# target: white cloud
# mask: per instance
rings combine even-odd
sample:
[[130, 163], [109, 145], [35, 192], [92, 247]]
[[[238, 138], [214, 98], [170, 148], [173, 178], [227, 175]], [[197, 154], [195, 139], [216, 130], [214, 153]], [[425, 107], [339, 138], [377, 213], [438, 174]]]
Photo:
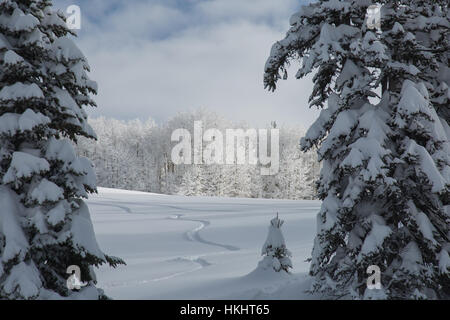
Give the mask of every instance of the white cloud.
[[[264, 90], [262, 80], [264, 65], [272, 44], [282, 38], [288, 27], [289, 18], [298, 5], [298, 1], [290, 0], [196, 0], [185, 6], [174, 5], [178, 1], [129, 1], [120, 3], [109, 0], [96, 0], [80, 4], [83, 13], [88, 11], [78, 43], [88, 58], [92, 69], [91, 77], [99, 83], [99, 94], [96, 98], [99, 108], [92, 112], [93, 116], [104, 115], [119, 118], [153, 118], [160, 121], [172, 116], [178, 111], [203, 107], [212, 109], [229, 118], [261, 124], [274, 120], [280, 122], [310, 124], [318, 114], [308, 109], [308, 97], [312, 89], [311, 78], [294, 80], [295, 70], [292, 69], [290, 81], [281, 82], [275, 94]], [[93, 21], [94, 11], [103, 16], [100, 21]], [[119, 5], [121, 10], [113, 9]]]

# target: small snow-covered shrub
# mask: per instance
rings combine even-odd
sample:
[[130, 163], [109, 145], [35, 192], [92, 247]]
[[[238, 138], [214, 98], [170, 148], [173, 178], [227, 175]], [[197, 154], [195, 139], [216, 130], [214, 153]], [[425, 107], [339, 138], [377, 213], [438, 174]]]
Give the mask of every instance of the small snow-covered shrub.
[[290, 268], [292, 268], [291, 256], [291, 252], [286, 248], [285, 240], [281, 230], [281, 226], [283, 225], [284, 221], [280, 219], [277, 213], [277, 217], [271, 220], [267, 237], [262, 249], [263, 260], [258, 263], [258, 268], [263, 269], [268, 269], [273, 268], [274, 271], [279, 272], [283, 270], [288, 273]]

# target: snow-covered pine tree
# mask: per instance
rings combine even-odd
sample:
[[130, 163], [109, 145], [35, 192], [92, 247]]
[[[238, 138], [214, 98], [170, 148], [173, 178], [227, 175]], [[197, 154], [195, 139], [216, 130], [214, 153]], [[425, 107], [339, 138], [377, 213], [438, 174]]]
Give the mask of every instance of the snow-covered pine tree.
[[290, 251], [286, 247], [285, 240], [281, 230], [284, 221], [278, 218], [278, 213], [275, 218], [271, 220], [267, 237], [262, 249], [263, 260], [259, 262], [258, 268], [266, 270], [268, 269], [272, 269], [277, 272], [284, 271], [288, 273], [292, 267], [292, 263], [290, 257], [292, 256]]
[[[449, 63], [450, 59], [449, 40], [449, 30], [448, 19], [449, 21], [448, 1], [444, 0], [436, 1], [422, 1], [415, 5], [421, 15], [416, 17], [420, 20], [414, 21], [409, 21], [410, 26], [415, 26], [410, 31], [419, 39], [420, 43], [425, 45], [425, 52], [431, 50], [436, 61], [434, 67], [423, 70], [423, 76], [429, 84], [427, 87], [430, 99], [438, 114], [441, 118], [445, 119], [447, 123], [450, 123], [450, 68]], [[386, 12], [387, 17], [390, 14]]]
[[[448, 69], [449, 64], [448, 55], [450, 51], [450, 14], [447, 1], [406, 1], [386, 2], [383, 9], [383, 32], [381, 39], [389, 49], [390, 62], [381, 70], [389, 106], [394, 111], [388, 123], [392, 129], [393, 151], [395, 166], [393, 177], [397, 182], [390, 205], [390, 211], [386, 218], [399, 226], [398, 234], [390, 242], [391, 246], [403, 247], [402, 259], [393, 259], [394, 263], [402, 263], [398, 270], [394, 264], [385, 271], [391, 279], [391, 285], [396, 298], [450, 298], [450, 245], [449, 241], [450, 231], [450, 142], [448, 132], [448, 85], [439, 76], [440, 69], [444, 66]], [[447, 86], [447, 99], [443, 101], [442, 90]]]
[[[285, 39], [274, 45], [265, 69], [265, 87], [275, 91], [277, 80], [287, 77], [286, 67], [291, 60], [300, 58], [304, 63], [297, 74], [298, 79], [315, 70], [313, 93], [310, 98], [311, 106], [325, 107], [300, 144], [305, 151], [319, 145], [318, 155], [323, 164], [318, 192], [323, 203], [317, 218], [318, 230], [313, 249], [310, 273], [315, 279], [312, 290], [337, 298], [379, 298], [400, 299], [423, 298], [448, 298], [450, 294], [449, 274], [450, 270], [450, 214], [449, 210], [450, 156], [448, 128], [448, 104], [440, 104], [448, 93], [442, 76], [439, 90], [434, 87], [437, 82], [434, 77], [442, 64], [448, 68], [449, 36], [448, 1], [382, 1], [382, 33], [368, 30], [365, 21], [365, 14], [370, 2], [363, 0], [331, 0], [313, 2], [291, 18], [291, 27]], [[382, 290], [373, 291], [366, 288], [367, 268], [372, 265], [380, 266], [382, 274]], [[371, 100], [381, 85], [382, 97], [376, 102]]]
[[[95, 174], [89, 159], [76, 156], [71, 141], [76, 141], [79, 136], [95, 138], [95, 134], [88, 124], [84, 106], [95, 106], [89, 95], [97, 92], [96, 84], [86, 76], [89, 69], [86, 59], [69, 37], [72, 33], [65, 24], [65, 17], [52, 9], [51, 0], [3, 0], [0, 5], [0, 208], [0, 299], [42, 299], [78, 296], [87, 299], [105, 298], [102, 291], [96, 288], [94, 267], [106, 263], [114, 266], [124, 261], [106, 255], [98, 248], [87, 205], [81, 200], [96, 190]], [[81, 280], [88, 284], [78, 292], [71, 291], [66, 287], [67, 267], [77, 265], [81, 271]]]

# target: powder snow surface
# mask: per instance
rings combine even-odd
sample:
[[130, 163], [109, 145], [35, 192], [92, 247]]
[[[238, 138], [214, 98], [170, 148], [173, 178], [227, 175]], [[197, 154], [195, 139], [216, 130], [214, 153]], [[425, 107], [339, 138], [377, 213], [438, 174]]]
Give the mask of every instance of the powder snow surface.
[[[171, 196], [100, 188], [98, 196], [93, 196], [87, 201], [99, 245], [105, 253], [123, 258], [128, 264], [115, 269], [103, 267], [96, 271], [99, 285], [111, 297], [117, 299], [307, 299], [314, 298], [303, 292], [310, 287], [310, 279], [306, 276], [309, 265], [304, 260], [310, 256], [315, 234], [316, 215], [320, 207], [320, 201], [301, 201]], [[284, 220], [283, 231], [287, 247], [292, 252], [293, 274], [277, 273], [271, 270], [255, 269], [262, 259], [260, 249], [267, 235], [267, 226], [277, 213]]]

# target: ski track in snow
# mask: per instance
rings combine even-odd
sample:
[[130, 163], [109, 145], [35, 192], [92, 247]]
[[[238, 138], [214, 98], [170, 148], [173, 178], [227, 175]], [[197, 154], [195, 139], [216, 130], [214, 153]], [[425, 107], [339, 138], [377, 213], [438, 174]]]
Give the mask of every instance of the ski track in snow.
[[[87, 202], [92, 209], [93, 223], [96, 227], [104, 247], [116, 250], [116, 256], [129, 256], [129, 265], [114, 271], [107, 269], [99, 269], [100, 286], [110, 292], [111, 297], [124, 298], [124, 294], [139, 298], [159, 298], [158, 289], [162, 291], [162, 298], [170, 296], [188, 298], [197, 294], [197, 286], [209, 286], [208, 281], [232, 279], [227, 290], [231, 293], [243, 289], [242, 296], [254, 295], [256, 288], [253, 279], [249, 279], [246, 284], [241, 282], [241, 277], [253, 268], [259, 256], [253, 240], [257, 237], [263, 239], [265, 235], [265, 224], [272, 215], [279, 211], [284, 216], [292, 216], [291, 220], [294, 225], [302, 226], [302, 234], [291, 238], [293, 248], [300, 254], [305, 254], [305, 248], [312, 246], [308, 232], [315, 227], [315, 218], [321, 202], [305, 201], [282, 201], [258, 199], [188, 198], [177, 196], [164, 196], [153, 194], [134, 194], [123, 191], [100, 189], [99, 196], [92, 197]], [[226, 236], [233, 233], [230, 228], [237, 224], [232, 220], [240, 218], [243, 226], [236, 233], [240, 239], [239, 247], [227, 243]], [[162, 239], [167, 240], [167, 249], [161, 254], [154, 242], [161, 232]], [[213, 298], [222, 297], [223, 292], [220, 284], [217, 294], [212, 295]], [[133, 242], [148, 239], [152, 241], [148, 246], [141, 242], [137, 245]], [[246, 234], [246, 226], [255, 233], [254, 237]], [[220, 238], [214, 238], [215, 233], [206, 232], [216, 230]], [[255, 223], [261, 226], [261, 230], [254, 227]], [[119, 242], [122, 236], [125, 242]], [[303, 273], [306, 267], [301, 266]], [[221, 228], [215, 229], [216, 224]], [[306, 232], [308, 237], [302, 236]]]
[[[217, 243], [210, 241], [206, 240], [200, 236], [199, 232], [210, 225], [212, 223], [206, 220], [192, 219], [184, 218], [182, 214], [178, 214], [168, 217], [168, 219], [180, 221], [197, 222], [201, 224], [197, 227], [184, 233], [184, 238], [188, 241], [196, 242], [207, 245], [214, 246], [227, 249], [229, 251], [237, 251], [241, 249], [231, 245]], [[176, 273], [162, 278], [154, 279], [152, 281], [158, 281], [165, 280], [196, 271], [212, 265], [212, 264], [205, 259], [197, 256], [195, 257], [179, 257], [171, 260], [174, 261], [181, 261], [179, 262], [187, 261], [197, 263], [198, 267], [188, 271]], [[212, 255], [223, 254], [227, 252], [213, 252], [211, 253], [202, 255], [203, 257]]]
[[224, 248], [230, 251], [236, 251], [240, 250], [240, 248], [230, 245], [217, 243], [206, 240], [200, 236], [199, 232], [207, 227], [211, 224], [210, 221], [205, 220], [193, 219], [184, 218], [184, 215], [180, 214], [176, 214], [176, 215], [169, 217], [169, 219], [176, 220], [194, 222], [200, 223], [200, 225], [192, 230], [185, 232], [184, 236], [188, 241], [192, 241], [202, 243], [208, 245]]
[[[183, 257], [178, 257], [170, 261], [186, 262], [185, 261], [196, 263], [198, 266], [192, 269], [167, 275], [163, 277], [147, 280], [120, 282], [108, 283], [104, 286], [105, 288], [130, 286], [137, 285], [144, 285], [148, 283], [166, 280], [194, 272], [209, 266], [213, 264], [198, 256], [190, 257], [187, 256]], [[165, 219], [172, 220], [194, 222], [200, 223], [199, 226], [191, 230], [186, 231], [183, 236], [187, 241], [196, 242], [212, 246], [223, 248], [229, 251], [237, 251], [241, 249], [231, 245], [216, 243], [202, 238], [199, 232], [212, 224], [211, 222], [206, 220], [184, 218], [182, 214], [176, 214]], [[118, 208], [124, 211], [128, 214], [136, 214], [127, 206], [108, 203], [105, 203], [90, 201], [90, 205], [97, 205]], [[194, 211], [206, 211], [210, 212], [210, 210], [198, 210], [170, 205], [156, 205], [159, 206], [177, 210]], [[202, 255], [203, 256], [222, 254], [227, 252], [213, 252], [208, 254]], [[156, 204], [149, 204], [150, 206]]]
[[153, 282], [157, 282], [167, 280], [194, 272], [202, 269], [211, 265], [208, 261], [200, 257], [216, 255], [224, 254], [227, 252], [215, 252], [213, 253], [205, 254], [201, 256], [183, 257], [178, 257], [171, 259], [165, 261], [172, 262], [189, 262], [198, 264], [197, 266], [191, 269], [174, 273], [161, 277], [150, 279], [129, 281], [115, 282], [110, 282], [103, 285], [105, 289], [116, 287], [124, 287], [144, 285]]
[[171, 274], [162, 277], [146, 280], [122, 281], [124, 282], [109, 282], [102, 286], [106, 289], [116, 287], [125, 287], [143, 285], [153, 282], [157, 282], [171, 279], [180, 276], [193, 272], [197, 271], [201, 269], [210, 264], [203, 259], [199, 258], [191, 260], [191, 259], [178, 258], [174, 260], [181, 261], [188, 261], [198, 263], [198, 266], [192, 269]]
[[124, 211], [129, 214], [133, 214], [134, 212], [128, 207], [123, 206], [114, 204], [106, 203], [96, 202], [91, 200], [90, 202], [89, 200], [89, 205], [93, 205], [104, 206], [109, 207], [118, 208]]
[[[201, 225], [192, 230], [185, 232], [184, 237], [190, 241], [194, 241], [209, 245], [221, 247], [231, 251], [237, 251], [241, 249], [231, 245], [221, 244], [206, 240], [200, 236], [199, 232], [203, 229], [209, 226], [212, 222], [205, 220], [193, 219], [183, 218], [184, 214], [177, 214], [168, 218], [169, 219], [182, 221], [197, 222]], [[118, 208], [130, 214], [135, 214], [130, 208], [122, 205], [113, 204], [96, 202], [91, 201], [90, 204], [103, 206], [114, 207]], [[172, 209], [190, 211], [198, 211], [194, 209], [187, 209], [180, 207], [167, 205], [167, 206], [162, 205], [162, 207], [167, 207]]]
[[[208, 245], [220, 247], [224, 248], [230, 251], [237, 251], [241, 249], [231, 245], [222, 244], [209, 241], [205, 239], [200, 236], [199, 232], [209, 226], [212, 222], [205, 220], [184, 218], [184, 214], [178, 214], [171, 216], [167, 219], [175, 220], [193, 222], [197, 222], [201, 224], [192, 230], [190, 230], [184, 233], [184, 236], [187, 240], [202, 243]], [[113, 204], [107, 203], [103, 203], [91, 201], [90, 204], [103, 206], [114, 207], [118, 208], [124, 211], [129, 214], [136, 214], [130, 208], [122, 205]], [[161, 207], [165, 207], [177, 210], [194, 211], [206, 211], [210, 212], [210, 210], [197, 210], [193, 209], [167, 205], [160, 205]]]

